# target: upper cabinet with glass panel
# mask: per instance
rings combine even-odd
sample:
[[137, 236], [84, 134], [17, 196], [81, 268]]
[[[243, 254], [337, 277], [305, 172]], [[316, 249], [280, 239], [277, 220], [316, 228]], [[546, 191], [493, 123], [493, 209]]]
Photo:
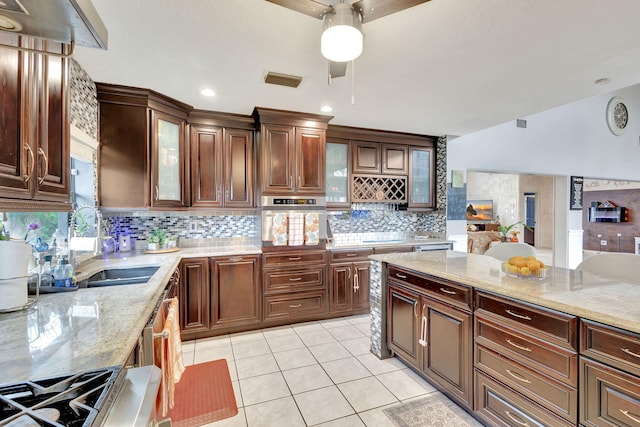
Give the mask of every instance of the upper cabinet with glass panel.
[[183, 180], [184, 172], [183, 168], [184, 160], [184, 137], [185, 121], [173, 117], [163, 113], [152, 112], [153, 119], [152, 172], [152, 206], [184, 206]]
[[434, 149], [431, 147], [410, 147], [410, 152], [409, 163], [410, 168], [409, 177], [409, 183], [410, 195], [408, 199], [408, 206], [411, 208], [431, 208], [435, 207], [435, 162]]
[[326, 147], [326, 198], [327, 206], [334, 207], [348, 207], [350, 199], [349, 194], [349, 174], [348, 170], [349, 160], [349, 143], [343, 143], [327, 142]]

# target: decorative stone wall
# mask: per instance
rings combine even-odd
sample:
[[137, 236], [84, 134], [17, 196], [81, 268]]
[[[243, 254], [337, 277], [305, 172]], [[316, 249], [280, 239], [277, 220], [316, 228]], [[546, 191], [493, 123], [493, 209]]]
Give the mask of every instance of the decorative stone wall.
[[70, 64], [70, 118], [71, 124], [96, 140], [98, 139], [98, 105], [96, 87], [94, 82], [88, 74], [75, 60], [71, 59]]
[[[386, 304], [386, 298], [382, 298], [382, 262], [372, 260], [370, 270], [370, 305], [371, 327], [371, 332], [370, 336], [371, 342], [371, 352], [380, 358], [383, 358], [383, 346], [385, 349], [385, 353], [387, 353], [386, 346], [383, 341], [383, 325], [386, 325], [386, 318], [383, 322], [383, 313], [382, 306], [383, 300]], [[384, 357], [389, 357], [385, 354]]]

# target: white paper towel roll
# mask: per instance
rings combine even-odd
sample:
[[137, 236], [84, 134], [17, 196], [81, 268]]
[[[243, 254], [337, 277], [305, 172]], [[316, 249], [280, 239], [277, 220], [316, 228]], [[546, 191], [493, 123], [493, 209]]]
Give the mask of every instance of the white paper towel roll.
[[21, 308], [27, 304], [28, 296], [28, 276], [6, 280], [0, 280], [0, 310], [7, 310]]
[[14, 240], [10, 241], [0, 241], [0, 280], [10, 279], [27, 276], [28, 272], [28, 266], [32, 252], [32, 246], [21, 240]]

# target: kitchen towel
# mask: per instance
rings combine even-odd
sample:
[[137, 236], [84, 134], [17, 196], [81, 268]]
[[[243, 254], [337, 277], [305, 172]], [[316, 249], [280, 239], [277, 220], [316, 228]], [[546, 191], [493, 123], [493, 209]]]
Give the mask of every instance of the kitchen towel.
[[305, 230], [305, 245], [315, 245], [319, 244], [319, 213], [307, 213], [305, 216], [305, 224], [304, 222]]
[[274, 246], [283, 246], [287, 245], [288, 235], [287, 237], [288, 225], [288, 221], [287, 214], [283, 213], [275, 213], [273, 216], [273, 236], [272, 241]]
[[172, 298], [164, 301], [160, 308], [161, 312], [157, 314], [162, 316], [166, 315], [160, 337], [157, 339], [160, 344], [155, 347], [160, 349], [160, 353], [158, 358], [156, 358], [156, 363], [160, 362], [160, 367], [162, 371], [160, 394], [160, 400], [162, 416], [166, 416], [170, 408], [173, 408], [175, 395], [175, 384], [179, 382], [185, 370], [182, 360], [182, 352], [179, 321], [178, 314], [178, 298]]
[[289, 246], [299, 246], [304, 244], [304, 213], [296, 213], [289, 214]]

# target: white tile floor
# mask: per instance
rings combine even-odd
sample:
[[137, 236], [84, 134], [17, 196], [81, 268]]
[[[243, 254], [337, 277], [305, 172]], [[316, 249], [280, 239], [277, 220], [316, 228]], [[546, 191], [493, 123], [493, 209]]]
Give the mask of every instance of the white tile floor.
[[210, 427], [243, 426], [247, 427], [344, 426], [394, 426], [381, 409], [437, 392], [434, 388], [395, 358], [381, 360], [369, 352], [370, 325], [367, 315], [287, 326], [193, 341], [183, 343], [185, 365], [225, 358], [228, 362], [239, 411], [237, 416], [210, 424]]

